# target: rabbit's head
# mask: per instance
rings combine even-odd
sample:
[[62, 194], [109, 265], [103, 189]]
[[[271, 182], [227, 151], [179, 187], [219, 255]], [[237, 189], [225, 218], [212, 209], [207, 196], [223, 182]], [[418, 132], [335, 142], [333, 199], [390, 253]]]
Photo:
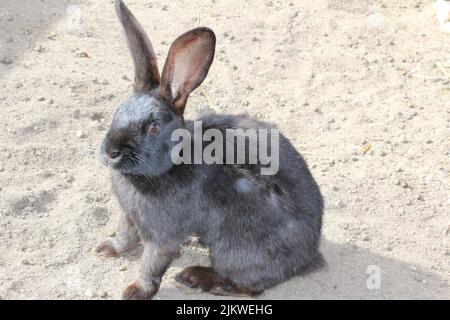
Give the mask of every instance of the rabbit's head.
[[159, 73], [155, 54], [150, 41], [139, 22], [121, 0], [116, 0], [115, 5], [118, 18], [123, 26], [135, 68], [134, 93], [118, 107], [106, 136], [103, 141], [100, 150], [100, 158], [103, 163], [123, 173], [136, 175], [157, 176], [168, 170], [172, 165], [170, 155], [171, 143], [171, 133], [176, 129], [183, 126], [183, 114], [189, 94], [202, 83], [206, 76], [213, 60], [215, 48], [215, 36], [211, 29], [205, 28], [198, 28], [188, 31], [177, 38], [171, 45], [161, 77]]

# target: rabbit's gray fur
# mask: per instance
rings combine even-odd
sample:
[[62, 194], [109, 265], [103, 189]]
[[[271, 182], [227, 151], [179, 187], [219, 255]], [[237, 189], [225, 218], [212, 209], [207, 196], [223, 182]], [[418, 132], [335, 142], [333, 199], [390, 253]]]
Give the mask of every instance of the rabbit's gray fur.
[[[273, 177], [259, 174], [261, 165], [203, 164], [173, 164], [170, 155], [175, 142], [171, 141], [171, 132], [180, 127], [193, 132], [193, 122], [183, 119], [168, 101], [160, 97], [160, 90], [156, 87], [145, 92], [137, 92], [119, 107], [101, 149], [101, 158], [105, 160], [105, 150], [112, 145], [122, 151], [119, 162], [108, 162], [111, 167], [113, 189], [125, 214], [137, 230], [127, 232], [138, 233], [144, 245], [154, 248], [148, 255], [157, 260], [159, 256], [167, 257], [159, 262], [143, 260], [142, 273], [138, 287], [151, 288], [147, 298], [155, 293], [161, 277], [179, 246], [195, 234], [210, 250], [213, 270], [222, 278], [231, 281], [234, 285], [254, 291], [260, 291], [274, 286], [292, 277], [313, 270], [322, 265], [323, 261], [319, 248], [323, 210], [324, 206], [321, 193], [304, 160], [284, 136], [280, 133], [279, 152], [279, 170]], [[216, 128], [225, 134], [225, 129], [272, 128], [274, 126], [256, 120], [246, 115], [209, 115], [201, 118], [204, 130]], [[159, 125], [158, 134], [148, 135], [142, 128], [156, 119]], [[120, 253], [117, 242], [114, 249]], [[153, 282], [146, 285], [143, 281]]]

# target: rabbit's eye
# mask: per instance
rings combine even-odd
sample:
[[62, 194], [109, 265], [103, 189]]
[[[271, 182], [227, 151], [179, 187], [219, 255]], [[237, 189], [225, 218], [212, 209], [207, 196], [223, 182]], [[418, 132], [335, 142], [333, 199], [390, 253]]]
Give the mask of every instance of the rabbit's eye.
[[148, 127], [147, 131], [149, 134], [153, 134], [157, 132], [159, 128], [159, 127], [158, 123], [154, 122], [151, 122]]

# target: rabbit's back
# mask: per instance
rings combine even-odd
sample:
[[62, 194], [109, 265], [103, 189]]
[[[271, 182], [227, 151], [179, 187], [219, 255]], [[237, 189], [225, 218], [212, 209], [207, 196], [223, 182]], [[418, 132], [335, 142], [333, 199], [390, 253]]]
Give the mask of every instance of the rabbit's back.
[[[210, 172], [206, 175], [202, 185], [202, 197], [208, 213], [203, 217], [205, 222], [203, 231], [204, 241], [211, 248], [214, 268], [224, 276], [243, 286], [251, 286], [264, 284], [264, 287], [270, 287], [290, 277], [313, 269], [322, 264], [322, 258], [318, 250], [323, 210], [323, 198], [304, 160], [287, 139], [280, 133], [279, 140], [279, 171], [274, 175], [259, 175], [260, 163], [253, 165], [218, 165], [209, 167]], [[246, 116], [235, 117], [219, 116], [210, 116], [204, 121], [206, 128], [243, 128], [274, 128], [269, 125]]]
[[[255, 198], [256, 202], [275, 210], [286, 213], [288, 212], [295, 217], [309, 217], [313, 220], [321, 221], [324, 205], [323, 198], [317, 184], [311, 174], [305, 161], [285, 136], [279, 132], [278, 147], [268, 152], [276, 152], [278, 156], [278, 170], [272, 175], [261, 175], [261, 168], [264, 167], [258, 156], [256, 164], [226, 164], [225, 154], [228, 151], [224, 150], [224, 165], [212, 166], [204, 176], [209, 181], [204, 181], [204, 192], [213, 194], [211, 190], [219, 190], [238, 199], [246, 199]], [[225, 137], [227, 129], [254, 129], [259, 130], [263, 129], [267, 132], [278, 129], [272, 125], [245, 115], [236, 116], [222, 115], [210, 115], [200, 119], [203, 124], [203, 131], [213, 128], [220, 130]], [[245, 151], [248, 157], [248, 140], [244, 150], [234, 150], [235, 153]], [[267, 149], [271, 149], [270, 138], [268, 141]], [[252, 141], [259, 144], [259, 135], [256, 141]], [[220, 191], [213, 193], [219, 195]], [[224, 149], [228, 147], [224, 144]], [[212, 189], [211, 185], [216, 185]]]

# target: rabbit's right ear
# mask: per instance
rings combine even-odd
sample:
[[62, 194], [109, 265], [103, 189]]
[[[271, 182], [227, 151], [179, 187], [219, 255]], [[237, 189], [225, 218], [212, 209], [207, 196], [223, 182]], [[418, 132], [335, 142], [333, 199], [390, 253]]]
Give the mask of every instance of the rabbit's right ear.
[[214, 57], [216, 37], [214, 33], [211, 29], [204, 27], [198, 27], [183, 34], [176, 39], [171, 46], [163, 69], [160, 90], [161, 97], [164, 99], [174, 108], [178, 115], [182, 117], [189, 94], [201, 84], [206, 77]]
[[117, 15], [124, 29], [134, 64], [135, 70], [135, 83], [134, 85], [135, 91], [147, 91], [159, 85], [160, 81], [160, 76], [154, 51], [150, 41], [147, 35], [140, 24], [131, 12], [121, 0], [115, 0], [115, 7]]

